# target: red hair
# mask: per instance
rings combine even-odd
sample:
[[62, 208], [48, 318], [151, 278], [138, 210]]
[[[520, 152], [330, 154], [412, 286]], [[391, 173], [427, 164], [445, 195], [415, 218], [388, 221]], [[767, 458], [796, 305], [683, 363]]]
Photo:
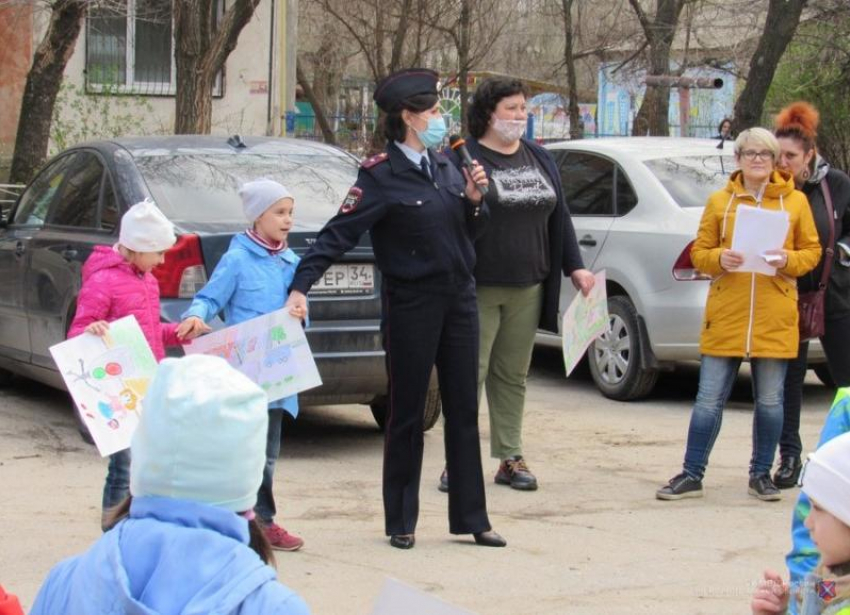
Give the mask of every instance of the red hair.
[[793, 103], [782, 109], [775, 119], [775, 133], [777, 137], [791, 137], [801, 141], [806, 151], [810, 150], [814, 147], [817, 136], [817, 130], [819, 123], [819, 113], [814, 106], [809, 103], [800, 101]]

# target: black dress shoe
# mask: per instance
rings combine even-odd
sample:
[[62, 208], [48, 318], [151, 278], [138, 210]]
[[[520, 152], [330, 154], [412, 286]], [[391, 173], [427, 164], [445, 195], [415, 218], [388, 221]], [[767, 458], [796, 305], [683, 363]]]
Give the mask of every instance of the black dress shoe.
[[801, 460], [799, 456], [790, 456], [788, 457], [783, 457], [779, 467], [775, 473], [773, 479], [775, 486], [780, 489], [788, 489], [797, 486], [798, 481], [802, 468]]
[[449, 491], [449, 486], [447, 470], [444, 469], [440, 477], [438, 488], [439, 492], [448, 493]]
[[496, 547], [505, 547], [507, 544], [506, 540], [494, 531], [490, 530], [473, 534], [475, 543], [481, 546]]
[[391, 535], [390, 542], [391, 546], [401, 549], [410, 549], [414, 547], [415, 543], [415, 536], [412, 534], [408, 534], [404, 535]]

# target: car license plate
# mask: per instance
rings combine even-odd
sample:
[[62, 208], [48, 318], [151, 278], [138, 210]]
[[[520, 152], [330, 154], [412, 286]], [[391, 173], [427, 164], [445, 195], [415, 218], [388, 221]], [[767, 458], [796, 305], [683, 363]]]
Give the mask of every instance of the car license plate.
[[371, 294], [375, 291], [374, 270], [374, 264], [335, 264], [328, 268], [324, 275], [311, 287], [310, 295], [366, 295]]

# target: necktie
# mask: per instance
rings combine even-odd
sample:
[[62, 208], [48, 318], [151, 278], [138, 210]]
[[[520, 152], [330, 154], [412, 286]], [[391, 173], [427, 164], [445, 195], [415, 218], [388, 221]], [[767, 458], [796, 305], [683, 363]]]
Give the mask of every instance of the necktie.
[[420, 165], [423, 171], [429, 179], [429, 180], [433, 179], [429, 162], [429, 160], [427, 157], [423, 156], [421, 159]]

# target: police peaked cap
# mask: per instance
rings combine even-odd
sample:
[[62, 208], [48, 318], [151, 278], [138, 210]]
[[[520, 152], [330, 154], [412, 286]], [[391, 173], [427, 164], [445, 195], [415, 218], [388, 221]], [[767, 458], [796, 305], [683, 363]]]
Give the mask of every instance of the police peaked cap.
[[404, 100], [413, 96], [424, 94], [431, 94], [437, 97], [437, 82], [440, 75], [435, 71], [423, 68], [412, 68], [393, 73], [380, 81], [374, 91], [373, 98], [378, 107], [385, 112], [397, 111]]

